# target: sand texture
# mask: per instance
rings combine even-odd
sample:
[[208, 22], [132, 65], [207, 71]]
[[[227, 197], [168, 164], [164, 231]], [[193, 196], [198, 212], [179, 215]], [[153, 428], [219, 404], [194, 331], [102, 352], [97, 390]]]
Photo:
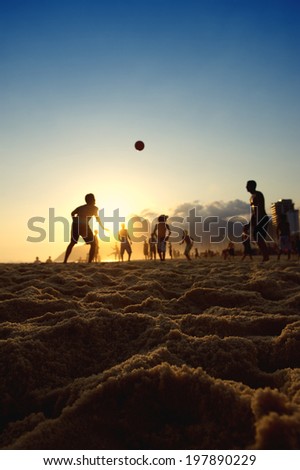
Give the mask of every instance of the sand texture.
[[1, 429], [0, 445], [2, 449], [300, 449], [300, 264], [296, 261], [242, 261], [204, 260], [189, 262], [185, 260], [160, 262], [142, 261], [99, 264], [4, 264], [0, 265], [0, 349], [1, 392], [0, 397]]

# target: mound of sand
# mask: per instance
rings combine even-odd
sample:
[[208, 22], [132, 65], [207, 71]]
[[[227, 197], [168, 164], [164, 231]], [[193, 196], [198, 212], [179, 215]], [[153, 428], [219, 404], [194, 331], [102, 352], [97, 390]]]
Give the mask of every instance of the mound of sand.
[[0, 397], [1, 429], [0, 443], [1, 449], [300, 449], [300, 264], [295, 262], [227, 262], [219, 260], [201, 260], [190, 263], [181, 260], [162, 263], [142, 261], [94, 265], [82, 264], [4, 264], [0, 266], [0, 349], [1, 390]]

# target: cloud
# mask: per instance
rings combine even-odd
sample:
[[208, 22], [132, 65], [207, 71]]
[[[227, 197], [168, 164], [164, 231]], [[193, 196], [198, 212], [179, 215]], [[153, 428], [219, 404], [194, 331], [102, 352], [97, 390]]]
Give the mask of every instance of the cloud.
[[[216, 216], [223, 220], [227, 220], [230, 218], [249, 217], [249, 203], [238, 199], [226, 202], [224, 201], [215, 201], [207, 205], [203, 204], [198, 200], [191, 202], [184, 202], [171, 209], [170, 208], [169, 217], [181, 217], [186, 218], [194, 214], [203, 218], [206, 218], [212, 216]], [[146, 208], [141, 212], [140, 216], [151, 221], [155, 219], [159, 214], [155, 212], [150, 208]]]
[[[250, 220], [250, 204], [238, 199], [226, 202], [224, 201], [215, 201], [209, 204], [205, 205], [198, 200], [191, 202], [184, 202], [169, 211], [169, 222], [172, 232], [172, 242], [177, 242], [181, 240], [183, 229], [187, 229], [194, 240], [205, 244], [226, 242], [229, 237], [233, 241], [241, 241], [242, 226]], [[156, 221], [158, 214], [149, 209], [145, 209], [142, 213], [141, 216], [149, 221], [153, 225]]]
[[188, 216], [189, 212], [194, 210], [196, 215], [201, 216], [205, 218], [212, 216], [217, 216], [221, 219], [227, 220], [228, 218], [235, 217], [243, 217], [249, 213], [249, 204], [237, 199], [235, 200], [226, 202], [224, 201], [215, 201], [207, 205], [204, 205], [195, 200], [192, 204], [187, 202], [179, 205], [174, 209], [174, 216], [180, 216], [184, 217]]

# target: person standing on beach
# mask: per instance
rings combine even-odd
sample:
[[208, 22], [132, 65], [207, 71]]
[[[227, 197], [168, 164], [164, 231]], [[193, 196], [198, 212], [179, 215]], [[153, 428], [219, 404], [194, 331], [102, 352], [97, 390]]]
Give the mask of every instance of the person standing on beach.
[[157, 239], [155, 234], [153, 233], [151, 233], [151, 235], [149, 239], [150, 254], [150, 258], [152, 261], [152, 259], [156, 260], [156, 251]]
[[73, 219], [71, 231], [71, 240], [68, 246], [65, 254], [64, 263], [66, 263], [70, 255], [73, 248], [77, 243], [80, 236], [84, 239], [85, 243], [90, 245], [90, 249], [89, 254], [88, 261], [90, 264], [93, 260], [95, 255], [96, 244], [94, 236], [89, 224], [90, 219], [94, 216], [99, 224], [105, 231], [109, 229], [105, 229], [99, 217], [98, 212], [98, 207], [94, 204], [96, 203], [95, 198], [93, 194], [89, 193], [85, 197], [86, 204], [78, 207], [72, 211], [71, 215]]
[[94, 234], [95, 248], [93, 261], [96, 263], [100, 262], [99, 249], [99, 244], [98, 231], [96, 230], [94, 230]]
[[181, 242], [178, 244], [183, 244], [185, 241], [186, 245], [184, 253], [185, 257], [190, 261], [191, 261], [190, 252], [193, 246], [194, 241], [192, 237], [189, 235], [187, 230], [184, 230]]
[[123, 262], [124, 258], [124, 252], [126, 251], [128, 255], [128, 260], [129, 262], [131, 257], [132, 251], [131, 245], [132, 243], [128, 231], [125, 227], [125, 226], [124, 222], [123, 224], [122, 222], [121, 229], [119, 232], [120, 250], [121, 261], [122, 260]]
[[154, 234], [157, 238], [157, 250], [161, 261], [165, 261], [166, 251], [166, 245], [168, 240], [171, 233], [170, 227], [169, 226], [166, 222], [169, 216], [165, 215], [160, 215], [158, 218], [158, 222], [155, 226], [154, 230]]
[[265, 240], [268, 234], [266, 229], [269, 222], [269, 218], [266, 213], [265, 208], [265, 203], [263, 194], [259, 191], [256, 190], [257, 183], [253, 180], [249, 180], [246, 185], [247, 191], [251, 193], [250, 203], [252, 214], [250, 224], [251, 229], [254, 239], [257, 243], [263, 256], [263, 261], [269, 261], [268, 249]]
[[143, 253], [146, 261], [147, 260], [149, 259], [149, 246], [147, 240], [145, 240], [144, 242], [143, 249]]
[[247, 224], [243, 226], [242, 241], [243, 246], [244, 250], [242, 261], [248, 256], [250, 257], [250, 260], [252, 260], [252, 253], [251, 242], [249, 232], [249, 224]]

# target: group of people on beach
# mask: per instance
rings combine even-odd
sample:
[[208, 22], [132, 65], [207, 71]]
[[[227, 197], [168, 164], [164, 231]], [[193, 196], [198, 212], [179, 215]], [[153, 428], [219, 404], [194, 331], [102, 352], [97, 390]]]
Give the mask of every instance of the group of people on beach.
[[[263, 261], [268, 261], [269, 257], [268, 248], [266, 242], [268, 235], [267, 229], [269, 222], [269, 217], [266, 212], [264, 197], [263, 193], [256, 189], [257, 183], [253, 180], [249, 180], [246, 185], [246, 189], [250, 193], [251, 219], [243, 228], [242, 242], [244, 247], [244, 251], [243, 260], [247, 255], [252, 259], [251, 242], [252, 238], [257, 244], [263, 257]], [[103, 230], [109, 230], [104, 227], [100, 218], [94, 195], [90, 193], [85, 196], [85, 204], [78, 207], [72, 211], [71, 215], [73, 219], [71, 231], [71, 240], [67, 248], [64, 259], [64, 263], [67, 263], [69, 257], [80, 236], [90, 247], [88, 258], [89, 263], [97, 260], [99, 249], [99, 241], [97, 233], [93, 233], [89, 225], [91, 218], [94, 217]], [[160, 260], [165, 262], [167, 249], [167, 245], [171, 232], [170, 226], [167, 222], [168, 216], [163, 214], [159, 216], [149, 240], [149, 255], [151, 259], [155, 256], [157, 251]], [[120, 244], [120, 250], [116, 247], [114, 252], [123, 262], [125, 251], [130, 262], [132, 251], [132, 242], [128, 230], [123, 223], [119, 232], [118, 236]], [[280, 250], [278, 257], [289, 248], [289, 241], [290, 237], [288, 221], [283, 218], [277, 228], [277, 231], [280, 243]], [[195, 242], [185, 229], [180, 244], [185, 244], [184, 256], [191, 261], [191, 250]]]
[[[99, 245], [98, 232], [96, 231], [93, 233], [89, 225], [90, 219], [94, 216], [97, 221], [103, 230], [108, 230], [103, 225], [101, 220], [98, 215], [98, 210], [95, 199], [94, 194], [87, 194], [85, 197], [86, 204], [78, 207], [72, 211], [71, 215], [73, 219], [71, 231], [71, 240], [67, 248], [64, 259], [66, 264], [73, 248], [78, 242], [80, 236], [84, 239], [85, 243], [90, 245], [90, 249], [88, 259], [89, 263], [97, 260]], [[167, 223], [168, 215], [160, 215], [149, 240], [150, 254], [150, 258], [155, 260], [157, 251], [160, 260], [164, 262], [166, 258], [167, 244], [168, 240], [171, 234], [170, 225]], [[124, 223], [122, 223], [118, 236], [120, 244], [120, 249], [116, 246], [112, 254], [116, 257], [123, 261], [126, 252], [128, 261], [130, 261], [132, 252], [132, 243], [129, 232]], [[187, 259], [191, 260], [190, 254], [193, 244], [193, 240], [185, 229], [180, 243], [186, 243], [184, 254]]]

